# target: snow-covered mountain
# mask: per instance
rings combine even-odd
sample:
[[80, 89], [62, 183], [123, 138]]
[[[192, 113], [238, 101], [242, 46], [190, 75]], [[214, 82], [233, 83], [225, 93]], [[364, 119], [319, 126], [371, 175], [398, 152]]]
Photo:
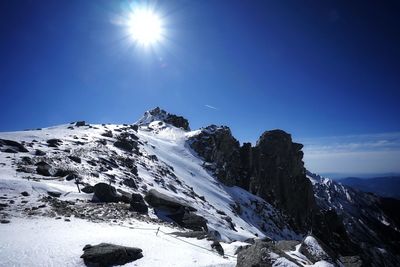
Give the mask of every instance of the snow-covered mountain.
[[[135, 124], [88, 124], [82, 121], [64, 125], [27, 131], [0, 133], [0, 266], [79, 266], [85, 264], [79, 257], [85, 245], [105, 242], [137, 247], [143, 250], [144, 257], [126, 265], [137, 266], [245, 266], [252, 264], [291, 266], [332, 266], [359, 262], [356, 258], [341, 256], [359, 256], [378, 266], [385, 254], [387, 266], [394, 266], [400, 262], [394, 248], [398, 247], [399, 222], [393, 210], [397, 203], [379, 205], [383, 200], [375, 196], [359, 192], [309, 173], [307, 179], [302, 160], [301, 144], [292, 143], [290, 135], [280, 130], [265, 132], [255, 147], [248, 144], [241, 146], [232, 135], [228, 127], [215, 125], [192, 131], [186, 119], [157, 108], [146, 112]], [[338, 225], [330, 224], [333, 215]], [[363, 240], [368, 231], [370, 236]]]

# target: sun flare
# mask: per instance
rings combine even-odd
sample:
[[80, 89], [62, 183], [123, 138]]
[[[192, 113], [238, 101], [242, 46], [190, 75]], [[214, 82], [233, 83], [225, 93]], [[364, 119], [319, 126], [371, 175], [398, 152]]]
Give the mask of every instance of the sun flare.
[[128, 25], [129, 29], [129, 33], [133, 40], [139, 44], [146, 46], [152, 45], [161, 41], [163, 36], [164, 32], [162, 21], [158, 14], [151, 10], [142, 8], [143, 9], [137, 9], [132, 11], [130, 15]]

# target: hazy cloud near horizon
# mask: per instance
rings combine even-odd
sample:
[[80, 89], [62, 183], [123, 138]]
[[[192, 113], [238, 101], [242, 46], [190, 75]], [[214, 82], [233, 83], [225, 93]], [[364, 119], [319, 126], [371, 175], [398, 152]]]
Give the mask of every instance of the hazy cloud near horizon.
[[391, 133], [371, 134], [359, 135], [337, 136], [318, 138], [307, 138], [299, 140], [304, 146], [304, 161], [306, 166], [310, 171], [320, 173], [369, 173], [377, 173], [400, 172], [400, 132], [395, 132]]

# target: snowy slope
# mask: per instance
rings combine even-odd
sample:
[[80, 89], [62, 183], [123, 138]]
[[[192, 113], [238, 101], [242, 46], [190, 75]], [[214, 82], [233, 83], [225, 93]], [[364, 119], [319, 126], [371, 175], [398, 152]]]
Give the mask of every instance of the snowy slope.
[[[0, 139], [14, 140], [25, 146], [29, 152], [6, 153], [7, 146], [0, 147], [0, 202], [7, 205], [0, 211], [0, 220], [10, 220], [10, 224], [0, 224], [0, 266], [24, 265], [28, 262], [32, 262], [31, 266], [55, 265], [70, 266], [82, 265], [83, 261], [79, 257], [85, 244], [94, 244], [102, 242], [114, 242], [118, 244], [136, 246], [144, 250], [144, 257], [131, 266], [155, 266], [156, 262], [163, 262], [165, 266], [234, 266], [236, 261], [234, 253], [243, 240], [256, 237], [268, 237], [275, 240], [290, 239], [302, 239], [288, 225], [284, 216], [272, 206], [263, 200], [238, 187], [226, 187], [220, 183], [202, 167], [203, 161], [186, 145], [187, 137], [198, 134], [198, 131], [188, 132], [153, 118], [141, 118], [137, 132], [131, 125], [87, 125], [78, 127], [74, 124], [69, 124], [29, 131], [0, 133]], [[143, 195], [152, 188], [175, 198], [195, 208], [198, 214], [208, 220], [207, 225], [210, 231], [216, 230], [216, 237], [227, 243], [222, 243], [226, 253], [234, 257], [221, 258], [215, 251], [211, 251], [210, 241], [187, 238], [191, 242], [204, 248], [199, 250], [192, 245], [165, 234], [155, 235], [155, 231], [142, 231], [122, 227], [121, 225], [153, 228], [163, 227], [165, 233], [184, 230], [177, 226], [160, 221], [151, 209], [148, 216], [132, 214], [125, 204], [99, 206], [91, 203], [92, 194], [79, 193], [74, 180], [67, 181], [66, 177], [57, 173], [67, 173], [71, 171], [79, 174], [80, 189], [85, 185], [94, 185], [100, 182], [111, 183], [114, 187], [128, 193], [136, 192]], [[138, 151], [128, 152], [114, 145], [119, 136], [124, 134], [137, 138]], [[44, 162], [51, 165], [52, 175], [46, 177], [36, 172], [37, 165]], [[49, 191], [62, 193], [58, 201], [48, 199]], [[126, 179], [133, 179], [138, 187], [131, 187], [124, 183]], [[58, 139], [56, 146], [51, 146], [48, 139]], [[36, 249], [31, 249], [31, 244], [38, 240]], [[22, 251], [23, 258], [16, 255], [16, 251]], [[30, 196], [21, 196], [25, 190]], [[70, 156], [80, 158], [79, 163]], [[162, 248], [163, 253], [156, 252]], [[47, 257], [36, 257], [42, 254]], [[179, 255], [173, 252], [180, 251]]]

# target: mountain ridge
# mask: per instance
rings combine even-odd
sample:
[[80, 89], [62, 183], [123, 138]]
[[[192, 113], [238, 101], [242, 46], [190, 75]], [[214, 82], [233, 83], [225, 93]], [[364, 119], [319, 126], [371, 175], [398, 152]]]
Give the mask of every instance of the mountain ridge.
[[[149, 206], [148, 215], [132, 215], [137, 219], [150, 218], [154, 224], [164, 221], [180, 227], [206, 220], [208, 231], [218, 241], [232, 244], [252, 239], [266, 238], [277, 241], [292, 240], [300, 243], [311, 232], [318, 241], [336, 252], [328, 258], [334, 266], [340, 256], [359, 255], [363, 260], [372, 261], [375, 265], [384, 264], [392, 266], [399, 262], [395, 251], [397, 239], [398, 223], [394, 210], [396, 203], [381, 203], [381, 199], [341, 187], [336, 183], [306, 172], [302, 158], [302, 145], [292, 142], [291, 136], [282, 130], [265, 131], [255, 146], [245, 143], [241, 146], [228, 127], [212, 125], [190, 132], [189, 122], [184, 118], [157, 108], [146, 112], [135, 124], [114, 125], [110, 124], [90, 124], [79, 122], [24, 132], [0, 133], [1, 167], [0, 188], [12, 188], [5, 190], [17, 200], [20, 187], [26, 189], [33, 203], [39, 201], [46, 195], [59, 195], [60, 201], [44, 199], [52, 209], [76, 197], [79, 204], [82, 200], [86, 216], [90, 219], [102, 221], [100, 217], [86, 211], [92, 205], [89, 198], [93, 197], [93, 191], [87, 194], [75, 191], [80, 187], [90, 188], [99, 183], [109, 184], [121, 197], [125, 196], [129, 200], [145, 197], [152, 189], [190, 204], [190, 209], [184, 206], [174, 211], [152, 207], [149, 202], [139, 202]], [[41, 213], [31, 207], [21, 209], [13, 204], [7, 204], [2, 218], [50, 216], [52, 210]], [[351, 213], [352, 209], [340, 209], [344, 202], [349, 207], [360, 204], [368, 210], [371, 204], [374, 208], [367, 215]], [[350, 228], [348, 222], [354, 223], [353, 216], [366, 216], [367, 228]], [[357, 242], [369, 229], [383, 237], [363, 239], [363, 248]], [[118, 211], [118, 207], [125, 210], [127, 206], [110, 206], [114, 208], [108, 212], [117, 213], [122, 223], [129, 219]], [[268, 247], [278, 255], [288, 255], [281, 248], [269, 243]], [[384, 247], [386, 260], [375, 247], [380, 244]], [[347, 199], [347, 194], [353, 195], [357, 202], [353, 203]], [[293, 263], [300, 264], [298, 260], [283, 257]], [[338, 201], [325, 201], [334, 195]], [[372, 218], [377, 214], [382, 217], [377, 221]], [[272, 262], [280, 259], [268, 256]], [[81, 212], [74, 211], [75, 216], [81, 216]], [[369, 257], [367, 251], [376, 253]], [[66, 212], [57, 208], [55, 212]]]

